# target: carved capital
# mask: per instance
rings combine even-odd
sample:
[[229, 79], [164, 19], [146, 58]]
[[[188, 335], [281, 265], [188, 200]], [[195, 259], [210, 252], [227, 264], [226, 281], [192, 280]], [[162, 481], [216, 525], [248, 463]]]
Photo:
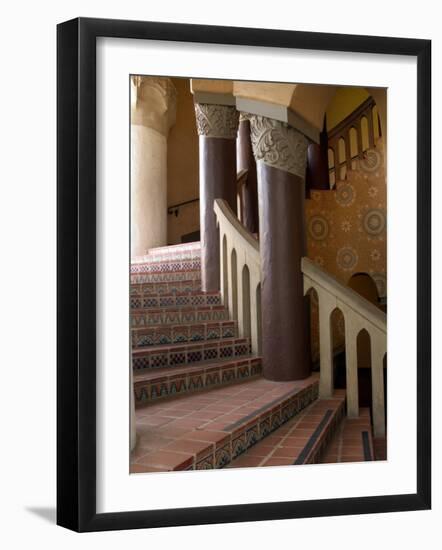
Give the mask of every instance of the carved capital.
[[167, 136], [169, 129], [175, 123], [176, 113], [176, 102], [177, 92], [172, 82], [169, 78], [134, 75], [131, 78], [131, 123], [146, 126], [154, 129]]
[[235, 107], [222, 105], [198, 103], [195, 103], [196, 122], [198, 134], [205, 137], [235, 139], [237, 134], [239, 114]]
[[301, 133], [285, 123], [269, 118], [256, 115], [250, 115], [251, 131], [251, 138], [253, 150], [256, 161], [261, 161], [268, 165], [275, 167], [298, 176], [304, 179], [305, 175], [307, 156], [308, 139]]

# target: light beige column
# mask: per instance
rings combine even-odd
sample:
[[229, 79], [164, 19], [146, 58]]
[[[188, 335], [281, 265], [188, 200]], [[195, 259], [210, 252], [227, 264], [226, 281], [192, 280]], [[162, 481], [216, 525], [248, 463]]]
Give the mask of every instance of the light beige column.
[[333, 394], [333, 342], [331, 326], [331, 315], [333, 310], [336, 306], [336, 298], [333, 296], [324, 292], [318, 291], [319, 323], [320, 364], [320, 371], [319, 394], [319, 398], [330, 398]]
[[345, 342], [346, 364], [346, 384], [347, 406], [347, 415], [351, 418], [359, 417], [358, 384], [357, 355], [357, 335], [359, 331], [358, 325], [355, 323], [356, 319], [354, 319], [349, 311], [343, 311], [345, 319]]
[[176, 112], [176, 91], [170, 79], [154, 77], [132, 76], [131, 81], [131, 257], [144, 255], [150, 247], [167, 245], [167, 138], [170, 127], [174, 124]]
[[385, 415], [384, 384], [383, 360], [386, 350], [385, 334], [380, 333], [374, 333], [374, 331], [370, 331], [371, 347], [371, 368], [372, 390], [372, 402], [373, 424], [374, 437], [381, 437], [385, 436]]

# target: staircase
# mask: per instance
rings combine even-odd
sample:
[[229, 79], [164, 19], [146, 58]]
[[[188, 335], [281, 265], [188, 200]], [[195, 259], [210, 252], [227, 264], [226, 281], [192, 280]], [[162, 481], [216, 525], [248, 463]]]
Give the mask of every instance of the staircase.
[[131, 265], [131, 333], [137, 430], [137, 444], [131, 456], [131, 472], [144, 472], [216, 468], [224, 467], [258, 443], [264, 441], [281, 426], [289, 422], [318, 397], [318, 376], [314, 375], [304, 381], [277, 383], [261, 377], [261, 358], [251, 353], [250, 338], [238, 338], [238, 322], [230, 319], [219, 292], [201, 292], [200, 275], [199, 242], [152, 250]]
[[251, 353], [250, 338], [238, 338], [238, 322], [231, 320], [218, 292], [202, 293], [200, 281], [199, 242], [152, 250], [131, 265], [131, 324], [132, 358], [136, 412], [137, 444], [131, 455], [131, 473], [235, 467], [304, 464], [322, 461], [345, 420], [344, 416], [346, 396], [344, 391], [338, 389], [330, 399], [318, 399], [319, 376], [315, 374], [302, 381], [276, 382], [264, 379], [261, 374], [261, 357]]

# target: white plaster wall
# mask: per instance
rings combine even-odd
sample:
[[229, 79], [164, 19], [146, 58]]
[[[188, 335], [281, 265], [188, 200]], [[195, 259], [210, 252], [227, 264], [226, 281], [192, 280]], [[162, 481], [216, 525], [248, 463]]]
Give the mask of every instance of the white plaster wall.
[[155, 130], [144, 126], [131, 124], [131, 256], [142, 255], [150, 248], [167, 244], [167, 138]]

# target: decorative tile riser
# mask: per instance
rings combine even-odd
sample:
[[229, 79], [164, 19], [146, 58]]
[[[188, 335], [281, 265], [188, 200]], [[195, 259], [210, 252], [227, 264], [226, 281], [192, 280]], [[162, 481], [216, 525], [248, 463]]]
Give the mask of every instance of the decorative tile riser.
[[235, 321], [226, 321], [222, 323], [217, 323], [185, 325], [159, 326], [132, 330], [132, 348], [167, 344], [166, 345], [195, 342], [237, 338], [237, 327]]
[[228, 320], [229, 317], [227, 309], [222, 306], [213, 306], [211, 307], [202, 308], [180, 309], [175, 310], [171, 309], [159, 309], [154, 311], [144, 312], [131, 312], [131, 325], [133, 328], [138, 327], [155, 326], [167, 324], [214, 322]]
[[201, 282], [198, 278], [194, 280], [186, 281], [177, 281], [153, 283], [136, 284], [132, 284], [130, 292], [131, 296], [137, 296], [141, 297], [151, 295], [180, 293], [201, 292]]
[[188, 261], [199, 260], [201, 257], [201, 250], [192, 250], [194, 251], [182, 252], [150, 253], [144, 256], [137, 257], [137, 258], [131, 261], [131, 265], [135, 265], [153, 263], [163, 263], [173, 261]]
[[132, 309], [161, 308], [168, 308], [166, 307], [176, 308], [193, 306], [202, 307], [217, 305], [221, 305], [221, 297], [219, 293], [197, 294], [190, 293], [186, 294], [153, 295], [143, 297], [133, 296], [130, 297], [130, 304]]
[[160, 258], [165, 259], [185, 259], [197, 257], [200, 257], [201, 253], [201, 247], [200, 242], [195, 242], [193, 243], [189, 243], [159, 247], [149, 249], [145, 255], [136, 257], [133, 261], [133, 263], [143, 263]]
[[201, 363], [200, 362], [222, 360], [232, 358], [232, 359], [251, 354], [250, 344], [248, 340], [241, 339], [233, 341], [223, 341], [223, 340], [197, 345], [189, 345], [181, 347], [177, 347], [172, 350], [146, 349], [136, 354], [133, 351], [132, 358], [133, 370], [138, 371], [144, 369], [149, 369], [180, 366]]
[[188, 260], [179, 260], [163, 261], [131, 264], [131, 274], [138, 273], [166, 273], [180, 271], [200, 270], [201, 266], [201, 262], [199, 258]]
[[200, 268], [195, 270], [188, 270], [164, 273], [131, 273], [130, 279], [132, 284], [154, 283], [165, 282], [185, 281], [192, 280], [201, 280], [201, 272]]
[[335, 434], [337, 429], [345, 414], [345, 400], [334, 413], [332, 417], [322, 431], [318, 439], [306, 458], [303, 462], [303, 464], [316, 464], [321, 463], [321, 458], [326, 451], [327, 447]]
[[135, 392], [136, 406], [144, 405], [157, 400], [187, 393], [191, 393], [246, 380], [260, 375], [262, 371], [261, 359], [254, 358], [223, 365], [209, 367], [197, 373], [189, 373], [180, 375], [163, 377], [152, 382], [134, 382]]
[[239, 427], [232, 433], [226, 433], [226, 438], [214, 445], [208, 445], [204, 451], [199, 452], [197, 456], [176, 468], [182, 470], [217, 469], [222, 468], [248, 449], [269, 435], [275, 430], [293, 417], [318, 397], [318, 384], [317, 382], [298, 393], [274, 406], [271, 410], [265, 411], [262, 415]]

